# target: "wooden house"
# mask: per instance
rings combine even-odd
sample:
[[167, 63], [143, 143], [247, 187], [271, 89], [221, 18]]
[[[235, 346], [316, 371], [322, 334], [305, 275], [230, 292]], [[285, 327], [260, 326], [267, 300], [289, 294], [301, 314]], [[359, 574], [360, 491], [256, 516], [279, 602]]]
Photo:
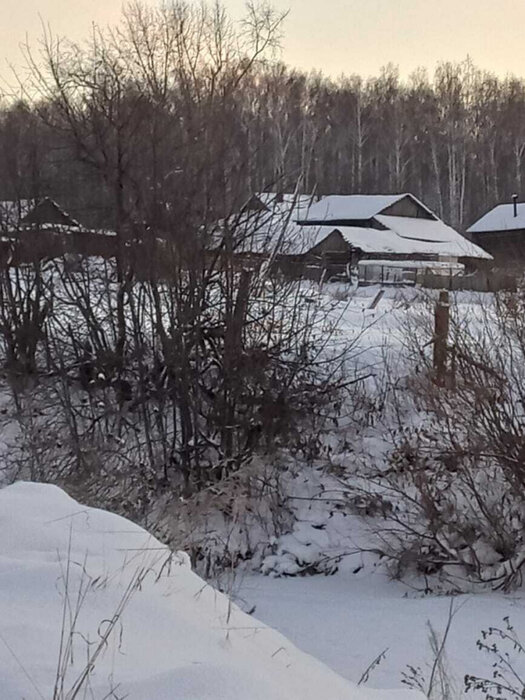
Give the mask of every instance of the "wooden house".
[[15, 264], [56, 257], [66, 254], [95, 255], [110, 257], [116, 254], [116, 234], [111, 231], [87, 229], [67, 213], [51, 198], [46, 197], [40, 200], [21, 200], [14, 202], [0, 202], [0, 228], [2, 257], [11, 259]]

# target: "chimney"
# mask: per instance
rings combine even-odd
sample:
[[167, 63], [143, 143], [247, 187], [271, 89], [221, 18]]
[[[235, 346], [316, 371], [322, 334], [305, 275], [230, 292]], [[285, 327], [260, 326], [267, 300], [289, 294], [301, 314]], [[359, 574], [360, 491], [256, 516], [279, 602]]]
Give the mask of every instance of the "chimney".
[[517, 194], [513, 194], [512, 196], [513, 204], [513, 209], [514, 217], [516, 218], [518, 214], [518, 210], [517, 205], [518, 196]]

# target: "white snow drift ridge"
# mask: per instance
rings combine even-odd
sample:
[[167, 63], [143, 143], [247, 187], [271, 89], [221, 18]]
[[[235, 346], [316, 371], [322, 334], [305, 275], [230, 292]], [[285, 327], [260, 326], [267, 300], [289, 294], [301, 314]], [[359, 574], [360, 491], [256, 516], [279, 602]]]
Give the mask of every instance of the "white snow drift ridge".
[[[80, 505], [55, 486], [20, 482], [0, 490], [0, 696], [2, 700], [101, 698], [127, 698], [131, 700], [338, 700], [418, 696], [408, 691], [371, 691], [358, 688], [334, 673], [320, 662], [296, 649], [286, 638], [243, 612], [192, 572], [185, 554], [174, 554], [138, 526], [116, 515]], [[355, 629], [355, 645], [367, 631]]]

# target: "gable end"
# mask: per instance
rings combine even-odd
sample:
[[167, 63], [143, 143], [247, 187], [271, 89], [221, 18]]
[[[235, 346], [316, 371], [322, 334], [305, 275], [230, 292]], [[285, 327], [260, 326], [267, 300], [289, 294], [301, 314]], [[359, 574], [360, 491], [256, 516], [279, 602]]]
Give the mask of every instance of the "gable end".
[[379, 213], [382, 215], [395, 216], [411, 218], [420, 218], [428, 220], [436, 220], [436, 217], [413, 197], [411, 195], [407, 194], [399, 200], [386, 208]]

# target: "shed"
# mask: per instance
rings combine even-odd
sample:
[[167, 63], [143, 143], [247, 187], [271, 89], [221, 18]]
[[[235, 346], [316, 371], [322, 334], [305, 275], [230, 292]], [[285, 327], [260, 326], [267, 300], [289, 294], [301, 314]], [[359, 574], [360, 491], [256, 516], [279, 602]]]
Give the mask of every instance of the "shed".
[[501, 204], [490, 210], [468, 228], [467, 232], [474, 242], [492, 255], [497, 265], [508, 267], [522, 266], [525, 261], [525, 203], [518, 202], [515, 195], [514, 202]]

